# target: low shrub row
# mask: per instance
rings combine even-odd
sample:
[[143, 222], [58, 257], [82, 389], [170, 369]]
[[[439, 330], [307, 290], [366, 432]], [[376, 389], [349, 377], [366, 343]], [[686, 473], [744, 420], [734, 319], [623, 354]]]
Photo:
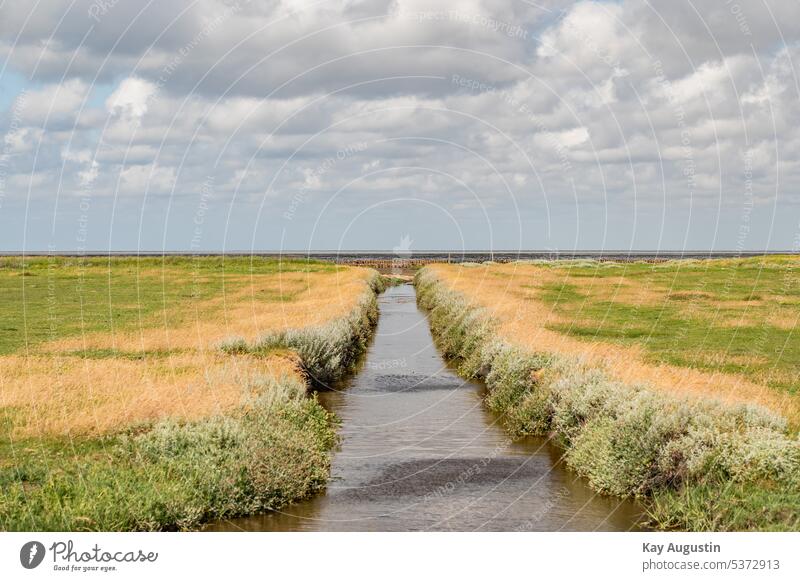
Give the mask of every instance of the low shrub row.
[[20, 462], [0, 468], [0, 527], [4, 530], [121, 530], [190, 530], [211, 519], [226, 518], [274, 509], [319, 491], [326, 483], [329, 467], [328, 452], [336, 440], [334, 419], [314, 399], [306, 396], [306, 383], [296, 377], [287, 377], [250, 386], [256, 397], [234, 413], [211, 417], [189, 423], [162, 421], [140, 433], [130, 432], [93, 440], [30, 442], [17, 452]]

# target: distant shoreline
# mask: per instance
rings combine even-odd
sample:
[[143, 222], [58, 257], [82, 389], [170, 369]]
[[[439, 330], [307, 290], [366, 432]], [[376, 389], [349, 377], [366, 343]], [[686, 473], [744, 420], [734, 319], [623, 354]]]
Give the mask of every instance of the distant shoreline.
[[488, 261], [505, 262], [520, 260], [553, 260], [586, 259], [623, 261], [642, 260], [657, 260], [733, 258], [745, 258], [772, 255], [797, 255], [798, 251], [786, 250], [732, 251], [690, 250], [683, 251], [667, 250], [577, 250], [573, 251], [537, 250], [514, 251], [510, 250], [491, 251], [487, 250], [470, 251], [424, 250], [396, 253], [388, 250], [304, 251], [182, 251], [178, 250], [162, 251], [81, 251], [68, 250], [64, 251], [0, 251], [1, 257], [45, 257], [49, 256], [70, 257], [156, 257], [165, 256], [206, 257], [255, 257], [295, 259], [304, 258], [333, 261], [340, 263], [355, 263], [366, 261], [461, 262], [484, 262]]

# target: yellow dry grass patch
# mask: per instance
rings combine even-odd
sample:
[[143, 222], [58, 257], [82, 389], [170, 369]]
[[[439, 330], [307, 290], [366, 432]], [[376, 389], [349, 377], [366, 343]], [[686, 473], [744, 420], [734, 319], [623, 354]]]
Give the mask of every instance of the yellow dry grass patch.
[[[266, 376], [278, 377], [300, 373], [296, 361], [290, 356], [274, 356], [264, 359], [223, 354], [216, 349], [217, 342], [236, 335], [251, 340], [268, 331], [322, 325], [347, 314], [368, 289], [369, 270], [352, 268], [334, 272], [255, 275], [233, 292], [191, 306], [192, 311], [177, 317], [166, 316], [162, 325], [121, 333], [97, 333], [44, 343], [27, 355], [0, 356], [0, 406], [11, 421], [11, 437], [54, 435], [97, 435], [169, 417], [190, 420], [225, 411], [242, 403], [255, 379]], [[127, 355], [141, 353], [141, 360], [119, 356], [88, 358], [76, 356], [75, 351], [114, 350]], [[275, 293], [291, 294], [291, 300], [274, 301]]]
[[257, 380], [263, 377], [277, 378], [299, 374], [296, 362], [287, 357], [271, 357], [264, 360], [243, 356], [233, 357], [211, 351], [197, 351], [167, 357], [162, 360], [87, 359], [65, 356], [10, 356], [2, 358], [0, 370], [0, 405], [11, 413], [12, 437], [51, 435], [69, 436], [102, 434], [138, 424], [169, 418], [191, 420], [228, 410], [242, 403]]
[[600, 341], [587, 342], [547, 329], [548, 325], [565, 322], [553, 310], [529, 293], [520, 293], [520, 287], [540, 284], [559, 279], [557, 271], [524, 264], [507, 264], [468, 268], [451, 265], [431, 265], [439, 278], [451, 288], [485, 309], [498, 326], [497, 333], [502, 339], [530, 350], [582, 357], [588, 363], [603, 367], [613, 377], [627, 383], [645, 383], [669, 393], [693, 397], [711, 398], [731, 403], [752, 403], [764, 406], [786, 417], [794, 425], [800, 424], [800, 407], [795, 397], [778, 393], [765, 385], [759, 384], [737, 375], [699, 370], [662, 364], [655, 364], [645, 361], [643, 349], [635, 346], [622, 346]]

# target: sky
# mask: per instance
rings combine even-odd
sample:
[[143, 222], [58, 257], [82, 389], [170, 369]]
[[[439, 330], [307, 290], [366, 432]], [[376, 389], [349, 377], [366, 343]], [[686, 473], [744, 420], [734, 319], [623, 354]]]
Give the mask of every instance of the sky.
[[496, 0], [378, 0], [331, 2], [204, 0], [186, 1], [42, 0], [37, 3], [0, 1], [0, 251], [75, 251], [482, 250], [800, 250], [800, 7], [796, 0], [703, 0], [591, 2]]

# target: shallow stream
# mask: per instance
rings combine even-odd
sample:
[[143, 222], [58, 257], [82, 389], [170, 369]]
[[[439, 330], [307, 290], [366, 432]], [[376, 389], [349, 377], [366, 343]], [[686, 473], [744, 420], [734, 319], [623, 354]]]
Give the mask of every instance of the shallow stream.
[[412, 531], [420, 530], [475, 531], [636, 530], [641, 511], [634, 502], [596, 495], [585, 483], [562, 466], [559, 451], [542, 438], [530, 438], [520, 442], [510, 441], [497, 416], [488, 411], [482, 403], [483, 384], [464, 381], [447, 366], [433, 343], [426, 317], [416, 306], [414, 286], [404, 285], [391, 288], [379, 296], [380, 317], [376, 334], [357, 373], [331, 390], [318, 393], [321, 403], [341, 419], [341, 446], [333, 456], [332, 478], [325, 493], [277, 512], [213, 523], [208, 530], [311, 531]]

